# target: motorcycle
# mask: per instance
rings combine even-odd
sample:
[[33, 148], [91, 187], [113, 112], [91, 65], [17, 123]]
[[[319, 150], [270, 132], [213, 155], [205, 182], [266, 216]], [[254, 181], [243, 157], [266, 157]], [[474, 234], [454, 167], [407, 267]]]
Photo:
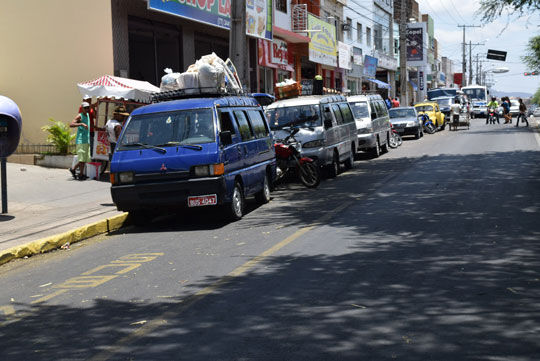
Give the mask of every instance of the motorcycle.
[[422, 121], [423, 125], [423, 130], [429, 134], [433, 134], [436, 132], [436, 128], [431, 119], [426, 114], [422, 114], [419, 116]]
[[401, 145], [403, 141], [402, 138], [394, 128], [392, 124], [391, 125], [391, 130], [389, 142], [389, 146], [394, 149]]
[[490, 107], [488, 110], [488, 114], [486, 122], [486, 124], [495, 124], [495, 122], [497, 118], [496, 112], [494, 107]]
[[281, 140], [276, 139], [275, 147], [277, 164], [276, 181], [279, 180], [289, 173], [295, 173], [298, 177], [303, 185], [309, 188], [313, 188], [319, 185], [321, 176], [319, 168], [315, 161], [313, 159], [306, 157], [302, 157], [300, 150], [301, 144], [295, 139], [294, 135], [299, 132], [300, 128], [289, 128], [290, 133], [285, 139]]

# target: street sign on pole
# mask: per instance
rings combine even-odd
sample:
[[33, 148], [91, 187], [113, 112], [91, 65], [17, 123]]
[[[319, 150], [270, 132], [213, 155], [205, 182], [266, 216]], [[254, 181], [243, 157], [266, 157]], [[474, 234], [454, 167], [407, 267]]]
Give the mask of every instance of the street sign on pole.
[[496, 50], [488, 49], [487, 55], [487, 59], [489, 59], [501, 61], [505, 61], [506, 59], [507, 52], [505, 51], [500, 51]]

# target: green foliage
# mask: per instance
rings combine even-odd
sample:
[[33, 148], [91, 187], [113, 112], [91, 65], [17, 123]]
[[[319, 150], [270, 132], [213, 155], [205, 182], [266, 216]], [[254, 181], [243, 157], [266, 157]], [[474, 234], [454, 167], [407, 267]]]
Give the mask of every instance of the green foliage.
[[540, 105], [540, 87], [536, 92], [531, 99], [531, 103], [535, 104]]
[[48, 133], [47, 142], [53, 144], [56, 148], [59, 154], [66, 155], [68, 154], [69, 145], [71, 145], [76, 137], [76, 134], [71, 134], [69, 127], [65, 124], [59, 121], [56, 121], [50, 117], [49, 121], [53, 123], [52, 125], [44, 126], [43, 125], [42, 130]]
[[484, 23], [489, 23], [501, 15], [504, 10], [508, 10], [512, 13], [516, 14], [520, 16], [540, 10], [540, 0], [480, 0], [480, 8], [478, 12]]
[[527, 51], [526, 55], [521, 58], [522, 60], [528, 67], [531, 71], [535, 71], [540, 70], [540, 36], [536, 36], [528, 40], [526, 51]]

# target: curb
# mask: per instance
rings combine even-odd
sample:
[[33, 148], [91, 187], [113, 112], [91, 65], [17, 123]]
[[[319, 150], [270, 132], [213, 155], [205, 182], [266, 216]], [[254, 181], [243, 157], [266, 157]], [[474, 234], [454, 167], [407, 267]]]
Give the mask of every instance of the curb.
[[13, 247], [4, 251], [0, 251], [0, 266], [14, 259], [21, 258], [41, 253], [45, 253], [52, 250], [57, 249], [68, 243], [72, 244], [97, 235], [111, 232], [119, 229], [128, 223], [126, 221], [129, 213], [125, 213], [112, 217], [84, 226], [56, 235], [51, 236], [22, 245]]

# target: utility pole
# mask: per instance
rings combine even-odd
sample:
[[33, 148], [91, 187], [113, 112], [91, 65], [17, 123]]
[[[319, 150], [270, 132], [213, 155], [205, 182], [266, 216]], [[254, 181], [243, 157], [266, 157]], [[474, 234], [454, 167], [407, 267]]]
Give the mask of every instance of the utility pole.
[[466, 28], [469, 27], [480, 27], [482, 26], [472, 25], [457, 25], [458, 27], [462, 27], [463, 29], [463, 33], [462, 54], [462, 86], [466, 86], [467, 85], [466, 78], [466, 73], [467, 69], [466, 62]]
[[406, 0], [399, 0], [400, 12], [399, 30], [400, 60], [400, 101], [405, 107], [409, 105], [408, 87], [407, 80], [407, 38], [407, 27]]
[[235, 0], [231, 2], [231, 17], [230, 36], [229, 55], [236, 68], [239, 80], [246, 91], [249, 87], [250, 83], [249, 78], [249, 60], [248, 56], [249, 52], [249, 46], [248, 39], [246, 35], [246, 0]]
[[[482, 46], [486, 44], [482, 43], [478, 43], [472, 44], [471, 40], [470, 42], [469, 47], [469, 65], [470, 70], [469, 75], [469, 84], [472, 84], [473, 75], [472, 58], [472, 48], [473, 46], [482, 45]], [[478, 74], [478, 53], [477, 56], [477, 67], [476, 71]], [[478, 83], [478, 75], [476, 78], [476, 82]]]

